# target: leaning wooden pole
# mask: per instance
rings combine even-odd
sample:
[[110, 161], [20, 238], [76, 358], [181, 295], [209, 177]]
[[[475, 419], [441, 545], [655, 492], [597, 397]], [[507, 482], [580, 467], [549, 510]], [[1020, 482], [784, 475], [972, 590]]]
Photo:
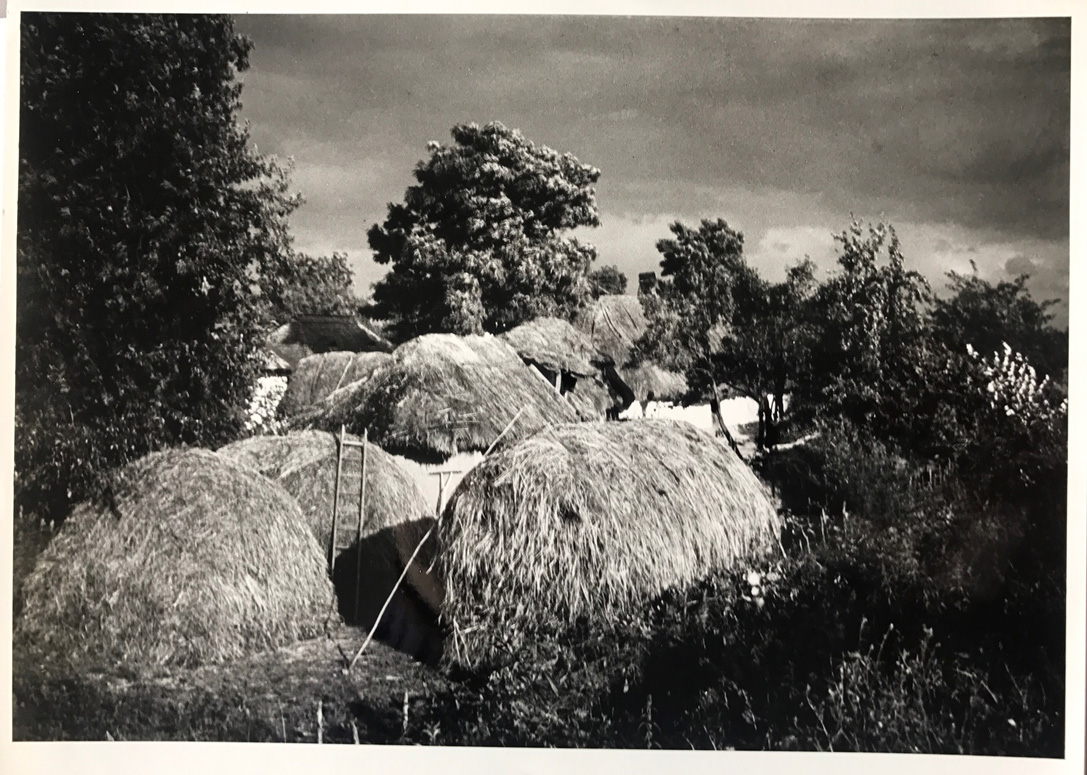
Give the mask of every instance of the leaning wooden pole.
[[332, 506], [332, 524], [330, 534], [329, 557], [329, 573], [331, 577], [334, 571], [336, 547], [337, 543], [337, 520], [344, 451], [344, 444], [346, 431], [345, 426], [341, 424], [341, 432], [338, 440], [337, 455], [337, 467]]
[[359, 511], [356, 546], [356, 576], [355, 599], [355, 620], [357, 623], [359, 616], [359, 603], [361, 592], [363, 557], [362, 537], [365, 518], [367, 470], [367, 458], [368, 428], [364, 430], [362, 448], [361, 477], [359, 503]]

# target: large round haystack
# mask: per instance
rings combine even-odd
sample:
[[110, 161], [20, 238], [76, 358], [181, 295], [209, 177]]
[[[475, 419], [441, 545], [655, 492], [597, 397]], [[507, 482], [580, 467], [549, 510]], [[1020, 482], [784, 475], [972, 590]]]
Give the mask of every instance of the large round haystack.
[[610, 357], [616, 366], [621, 367], [628, 363], [632, 346], [644, 333], [647, 327], [647, 321], [640, 301], [636, 296], [624, 295], [604, 295], [594, 300], [575, 317], [574, 326], [589, 337], [593, 350]]
[[369, 377], [376, 369], [389, 361], [392, 355], [384, 352], [330, 352], [305, 357], [297, 365], [288, 384], [287, 391], [279, 407], [279, 415], [287, 417], [296, 415], [323, 400], [339, 388]]
[[723, 443], [685, 423], [646, 420], [618, 423], [576, 424], [550, 428], [482, 462], [459, 484], [440, 521], [440, 563], [445, 586], [444, 617], [460, 629], [467, 625], [529, 626], [547, 620], [571, 621], [581, 616], [605, 622], [669, 587], [689, 583], [776, 545], [781, 523], [766, 491], [750, 469]]
[[154, 453], [120, 471], [105, 506], [84, 502], [73, 511], [26, 581], [26, 604], [18, 628], [19, 636], [56, 659], [101, 665], [191, 665], [222, 660], [274, 648], [320, 634], [334, 596], [323, 554], [307, 529], [294, 499], [279, 485], [210, 451], [191, 450]]
[[335, 432], [345, 425], [350, 432], [360, 434], [368, 428], [370, 438], [386, 450], [422, 462], [440, 462], [460, 452], [485, 451], [513, 421], [502, 441], [507, 444], [549, 425], [578, 421], [577, 411], [527, 366], [507, 343], [493, 336], [458, 336], [450, 334], [430, 334], [413, 339], [397, 348], [390, 363], [378, 368], [369, 378], [338, 391], [321, 405], [321, 410], [304, 416], [306, 425]]
[[[337, 464], [337, 439], [332, 433], [310, 430], [290, 433], [284, 436], [258, 436], [232, 443], [219, 450], [221, 456], [251, 468], [280, 483], [298, 502], [314, 536], [325, 549], [329, 546]], [[366, 484], [363, 538], [391, 526], [432, 514], [414, 481], [389, 454], [373, 443], [366, 444]], [[345, 446], [337, 527], [338, 543], [348, 544], [358, 536], [362, 449]], [[349, 440], [359, 443], [358, 437], [348, 436]]]

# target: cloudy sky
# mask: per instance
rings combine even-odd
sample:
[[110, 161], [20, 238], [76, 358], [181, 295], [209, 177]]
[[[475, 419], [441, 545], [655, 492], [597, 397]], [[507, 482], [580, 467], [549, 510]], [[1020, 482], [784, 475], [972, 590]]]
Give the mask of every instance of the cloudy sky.
[[[784, 19], [464, 16], [245, 16], [237, 24], [256, 44], [244, 79], [243, 112], [260, 152], [295, 158], [294, 184], [308, 201], [292, 220], [298, 249], [314, 253], [347, 252], [362, 294], [385, 270], [371, 260], [365, 230], [384, 218], [388, 202], [400, 201], [429, 140], [447, 141], [453, 124], [498, 120], [535, 142], [572, 154], [603, 171], [596, 192], [603, 226], [578, 234], [597, 246], [600, 264], [618, 264], [636, 288], [636, 273], [659, 268], [655, 242], [668, 235], [668, 223], [720, 217], [744, 233], [747, 259], [773, 280], [806, 254], [828, 271], [834, 266], [833, 233], [846, 227], [852, 213], [866, 220], [882, 219], [896, 226], [908, 262], [941, 287], [947, 270], [969, 271], [971, 259], [991, 281], [1030, 272], [1035, 297], [1068, 299], [1070, 24], [1061, 19], [804, 21]], [[1067, 303], [1055, 310], [1064, 324]]]

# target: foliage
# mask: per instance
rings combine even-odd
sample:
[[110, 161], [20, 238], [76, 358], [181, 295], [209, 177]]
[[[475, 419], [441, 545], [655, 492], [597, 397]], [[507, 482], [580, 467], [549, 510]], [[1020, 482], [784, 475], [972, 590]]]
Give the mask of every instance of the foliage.
[[265, 376], [258, 378], [255, 390], [250, 400], [247, 418], [243, 429], [248, 433], [269, 433], [278, 431], [282, 426], [281, 422], [277, 421], [277, 409], [287, 390], [288, 384], [288, 378], [284, 376]]
[[416, 184], [408, 188], [403, 204], [391, 204], [385, 222], [369, 229], [369, 242], [378, 263], [390, 265], [390, 272], [373, 287], [376, 314], [393, 320], [394, 335], [402, 340], [429, 332], [498, 333], [537, 316], [570, 316], [590, 295], [588, 272], [596, 250], [563, 233], [578, 227], [599, 225], [593, 185], [599, 177], [599, 170], [579, 162], [576, 158], [530, 142], [518, 132], [495, 122], [482, 126], [463, 124], [452, 127], [453, 145], [429, 144], [430, 157], [415, 167]]
[[352, 272], [347, 263], [347, 255], [334, 252], [331, 257], [313, 257], [303, 253], [299, 253], [284, 257], [275, 274], [269, 278], [263, 289], [271, 318], [280, 323], [286, 323], [305, 315], [344, 315], [354, 313], [360, 303], [352, 289]]
[[[774, 394], [779, 415], [783, 413], [784, 394], [794, 389], [811, 345], [814, 330], [808, 317], [811, 298], [815, 290], [814, 265], [808, 260], [789, 268], [785, 282], [774, 284], [763, 280], [743, 259], [743, 236], [721, 220], [703, 220], [697, 230], [676, 222], [670, 227], [675, 238], [657, 242], [662, 255], [660, 281], [643, 276], [640, 293], [649, 328], [636, 347], [641, 356], [656, 360], [671, 368], [686, 372], [688, 383], [697, 388], [724, 382], [761, 403], [769, 392]], [[769, 415], [760, 408], [759, 444], [764, 440], [764, 422]]]
[[923, 391], [924, 376], [918, 368], [926, 349], [924, 306], [930, 296], [928, 284], [919, 273], [907, 270], [894, 228], [883, 224], [865, 228], [856, 220], [834, 239], [839, 243], [839, 272], [820, 286], [815, 301], [821, 323], [811, 360], [813, 367], [803, 388], [796, 397], [799, 403], [826, 416], [839, 416], [880, 429], [880, 433], [893, 437], [908, 434], [909, 400]]
[[626, 276], [614, 265], [606, 265], [589, 273], [589, 279], [592, 298], [598, 298], [604, 295], [623, 295], [626, 291], [628, 281]]
[[101, 472], [167, 444], [187, 443], [215, 446], [238, 433], [255, 375], [254, 355], [264, 327], [260, 311], [261, 288], [290, 248], [285, 219], [299, 202], [287, 193], [286, 169], [250, 150], [247, 131], [236, 122], [241, 87], [235, 77], [248, 66], [249, 41], [237, 34], [229, 17], [35, 13], [22, 17], [16, 372], [16, 468], [19, 499], [45, 511], [90, 493]]
[[949, 298], [936, 298], [931, 313], [931, 323], [934, 337], [952, 352], [961, 353], [970, 345], [980, 352], [987, 353], [999, 350], [1005, 343], [1028, 359], [1053, 380], [1060, 381], [1068, 362], [1068, 333], [1054, 330], [1049, 309], [1056, 303], [1053, 299], [1037, 303], [1026, 288], [1029, 275], [1021, 275], [1010, 281], [1003, 281], [993, 284], [980, 278], [975, 264], [973, 274], [948, 273], [950, 294]]

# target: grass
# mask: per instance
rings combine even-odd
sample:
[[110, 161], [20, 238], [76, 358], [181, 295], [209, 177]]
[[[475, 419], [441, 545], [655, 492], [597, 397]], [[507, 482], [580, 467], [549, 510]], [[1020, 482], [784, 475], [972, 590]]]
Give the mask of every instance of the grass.
[[1064, 754], [1064, 574], [1052, 557], [1064, 544], [1048, 533], [1057, 522], [1006, 503], [981, 503], [950, 481], [925, 480], [888, 450], [869, 449], [851, 465], [848, 445], [831, 439], [825, 446], [798, 447], [761, 461], [760, 469], [784, 506], [784, 557], [754, 568], [741, 565], [659, 593], [605, 621], [549, 619], [515, 633], [484, 659], [431, 671], [376, 643], [355, 674], [343, 676], [341, 650], [351, 654], [362, 632], [344, 627], [331, 638], [196, 670], [73, 674], [15, 652], [15, 739], [177, 739], [315, 742], [318, 706], [322, 706], [323, 741], [467, 745], [905, 752], [1044, 757]]

